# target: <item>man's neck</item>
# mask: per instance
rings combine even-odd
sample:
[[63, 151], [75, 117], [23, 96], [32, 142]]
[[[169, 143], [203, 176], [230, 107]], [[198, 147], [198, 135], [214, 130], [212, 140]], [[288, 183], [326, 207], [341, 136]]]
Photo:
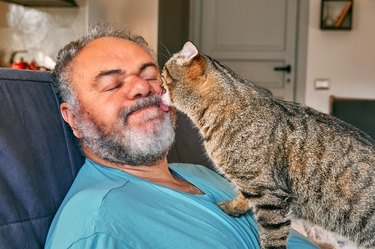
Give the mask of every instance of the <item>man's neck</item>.
[[182, 179], [177, 176], [173, 175], [168, 166], [168, 162], [166, 157], [152, 165], [139, 165], [135, 166], [123, 164], [117, 164], [100, 158], [90, 150], [86, 147], [83, 147], [83, 150], [87, 158], [96, 163], [108, 167], [118, 169], [135, 176], [143, 179], [163, 186], [169, 188], [188, 193], [195, 194], [203, 194], [203, 192], [196, 187], [190, 183]]

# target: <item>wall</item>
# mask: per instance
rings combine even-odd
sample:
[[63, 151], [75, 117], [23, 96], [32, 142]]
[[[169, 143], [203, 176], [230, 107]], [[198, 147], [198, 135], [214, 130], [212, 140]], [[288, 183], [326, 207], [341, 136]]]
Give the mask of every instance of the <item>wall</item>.
[[189, 26], [190, 22], [189, 18], [190, 12], [190, 0], [159, 0], [158, 37], [158, 58], [159, 66], [162, 67], [170, 57], [174, 53], [180, 50], [189, 38]]
[[[375, 99], [375, 0], [354, 0], [353, 15], [353, 29], [350, 31], [323, 31], [319, 29], [320, 1], [316, 0], [309, 0], [309, 17], [308, 40], [306, 80], [306, 104], [324, 112], [329, 112], [329, 95], [335, 95], [340, 97], [369, 98]], [[314, 90], [314, 80], [319, 78], [328, 78], [331, 82], [330, 90]]]
[[53, 67], [58, 50], [65, 44], [81, 35], [85, 32], [87, 24], [87, 7], [84, 5], [79, 8], [30, 8], [19, 5], [0, 2], [0, 66], [9, 66], [9, 60], [12, 52], [18, 50], [27, 50], [27, 53], [19, 54], [16, 59], [22, 56], [27, 60], [35, 59], [41, 64], [49, 68]]
[[153, 49], [157, 52], [158, 44], [158, 0], [112, 0], [110, 5], [108, 0], [89, 0], [89, 23], [92, 24], [103, 21], [118, 24], [124, 26], [133, 33], [141, 35], [145, 38]]
[[106, 0], [76, 0], [80, 7], [78, 8], [30, 8], [19, 5], [11, 4], [0, 2], [0, 66], [9, 66], [9, 60], [12, 52], [19, 50], [27, 50], [27, 53], [19, 53], [16, 58], [24, 57], [27, 62], [35, 58], [38, 63], [49, 68], [53, 68], [55, 59], [60, 48], [72, 40], [77, 38], [85, 33], [89, 24], [93, 24], [101, 21], [117, 23], [127, 27], [131, 32], [142, 35], [149, 42], [151, 47], [156, 51], [158, 46], [157, 38], [158, 20], [158, 0], [111, 0], [111, 4]]

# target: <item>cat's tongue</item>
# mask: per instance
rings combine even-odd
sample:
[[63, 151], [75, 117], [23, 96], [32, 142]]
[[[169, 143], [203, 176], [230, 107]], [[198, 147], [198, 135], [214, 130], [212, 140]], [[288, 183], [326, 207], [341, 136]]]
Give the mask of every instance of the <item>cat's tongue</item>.
[[169, 110], [169, 106], [161, 102], [159, 106], [163, 111], [168, 112]]

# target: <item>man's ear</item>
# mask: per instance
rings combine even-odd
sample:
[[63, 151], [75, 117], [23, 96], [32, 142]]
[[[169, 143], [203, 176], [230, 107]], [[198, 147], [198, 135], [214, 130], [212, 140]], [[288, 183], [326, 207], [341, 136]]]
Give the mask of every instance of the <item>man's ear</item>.
[[67, 103], [63, 103], [60, 105], [60, 109], [63, 119], [68, 123], [72, 130], [74, 135], [78, 138], [82, 138], [82, 133], [79, 131], [78, 131], [75, 120], [76, 118], [72, 111], [71, 112], [71, 108]]

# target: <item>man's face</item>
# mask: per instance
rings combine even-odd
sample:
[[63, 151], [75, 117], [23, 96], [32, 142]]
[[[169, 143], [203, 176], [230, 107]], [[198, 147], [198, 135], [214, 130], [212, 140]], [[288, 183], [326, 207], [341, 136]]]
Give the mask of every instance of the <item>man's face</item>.
[[117, 164], [138, 165], [150, 165], [163, 158], [173, 142], [174, 138], [174, 129], [175, 117], [174, 112], [160, 106], [160, 98], [162, 90], [160, 86], [159, 73], [156, 63], [150, 54], [137, 44], [127, 40], [109, 37], [110, 38], [100, 38], [91, 42], [82, 49], [71, 64], [72, 68], [71, 73], [72, 85], [78, 100], [79, 108], [76, 112], [75, 121], [78, 131], [75, 135], [82, 139], [83, 145], [100, 158]]

